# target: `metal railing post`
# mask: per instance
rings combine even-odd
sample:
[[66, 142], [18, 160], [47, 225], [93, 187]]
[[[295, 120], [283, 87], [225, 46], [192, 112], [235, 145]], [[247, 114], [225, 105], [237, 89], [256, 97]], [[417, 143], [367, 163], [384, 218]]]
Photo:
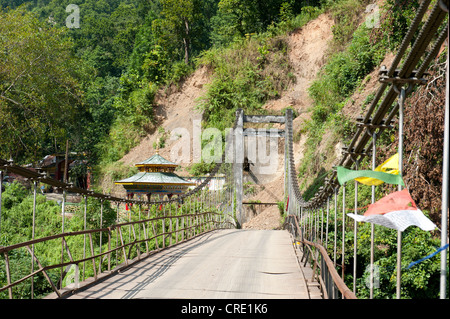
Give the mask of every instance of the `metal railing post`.
[[[103, 199], [101, 199], [100, 202], [101, 203], [100, 210], [100, 228], [102, 228], [103, 224]], [[101, 255], [102, 251], [102, 232], [100, 232], [99, 247], [99, 252]], [[99, 261], [99, 269], [98, 273], [101, 274], [102, 270], [102, 259], [100, 256]]]
[[336, 186], [334, 189], [334, 267], [336, 267], [337, 245], [337, 200], [338, 190]]
[[[36, 239], [35, 238], [35, 229], [36, 211], [36, 207], [37, 187], [37, 180], [33, 180], [33, 210], [32, 215], [32, 240]], [[32, 244], [31, 251], [32, 251], [31, 262], [31, 271], [33, 274], [34, 270], [34, 257], [33, 259], [34, 253], [34, 244]], [[32, 276], [31, 279], [31, 299], [34, 299], [34, 276]], [[1, 206], [1, 201], [0, 204]]]
[[[83, 217], [84, 231], [88, 230], [87, 229], [87, 195], [85, 195], [84, 198], [84, 212]], [[84, 234], [83, 237], [83, 259], [87, 258], [86, 257], [86, 234]], [[83, 264], [83, 280], [85, 279], [86, 263], [86, 261], [84, 261]]]
[[[374, 229], [375, 224], [371, 223], [370, 248], [370, 271], [369, 294], [369, 299], [373, 299], [374, 277], [374, 233], [375, 227]], [[375, 170], [376, 166], [376, 145], [377, 135], [374, 128], [374, 130], [372, 136], [372, 169]], [[375, 203], [375, 185], [372, 185], [371, 188], [372, 193], [371, 202], [372, 204]]]
[[320, 229], [321, 235], [321, 243], [323, 246], [323, 232], [324, 234], [323, 228], [324, 214], [323, 216], [324, 212], [324, 209], [322, 205], [321, 210], [321, 231]]
[[[442, 184], [441, 229], [441, 247], [444, 247], [448, 242], [448, 227], [447, 222], [449, 206], [448, 198], [449, 194], [449, 169], [450, 171], [449, 162], [449, 149], [450, 139], [449, 132], [450, 128], [449, 89], [449, 60], [448, 53], [449, 29], [447, 24], [447, 48], [446, 71], [446, 90], [444, 118], [444, 139], [443, 162], [442, 175], [443, 173]], [[447, 250], [443, 249], [440, 254], [441, 261], [440, 262], [440, 299], [446, 299], [446, 291], [447, 271], [448, 267], [447, 262]], [[448, 7], [444, 5], [444, 1], [440, 0], [441, 8], [448, 13]]]
[[[116, 224], [119, 224], [119, 210], [120, 202], [117, 202], [116, 207]], [[116, 250], [119, 245], [118, 246], [119, 233], [118, 235], [118, 230], [116, 227], [116, 248], [115, 246]], [[116, 267], [119, 264], [118, 253], [117, 249], [115, 252], [116, 260]], [[150, 207], [149, 205], [149, 209], [150, 211]]]
[[[357, 233], [358, 227], [356, 219], [354, 221], [354, 247], [353, 268], [353, 291], [356, 295], [356, 285], [357, 265]], [[355, 193], [354, 208], [354, 212], [357, 216], [358, 212], [358, 181], [354, 180]], [[359, 162], [360, 161], [356, 160], [356, 170], [360, 169], [359, 168]]]
[[342, 213], [342, 276], [341, 276], [344, 281], [345, 269], [345, 206], [346, 188], [346, 184], [342, 185], [343, 191]]
[[2, 212], [2, 200], [3, 184], [3, 172], [4, 171], [0, 170], [0, 239], [1, 237], [1, 228]]
[[[62, 208], [62, 233], [64, 233], [65, 223], [65, 208], [66, 194], [66, 190], [64, 187], [63, 191]], [[62, 239], [61, 244], [61, 263], [65, 262], [64, 261], [64, 239]], [[60, 270], [60, 280], [59, 285], [60, 283], [60, 288], [62, 288], [63, 274], [63, 267], [61, 267]]]
[[[402, 176], [403, 172], [403, 120], [404, 122], [403, 115], [404, 103], [406, 96], [406, 92], [404, 87], [402, 86], [400, 90], [400, 94], [398, 102], [399, 108], [399, 131], [398, 135], [399, 137], [398, 147], [399, 159], [399, 175]], [[401, 298], [401, 271], [402, 237], [402, 233], [399, 229], [397, 232], [397, 273], [396, 294], [396, 298], [399, 299]], [[398, 188], [399, 192], [402, 190], [402, 186], [399, 183]]]
[[328, 195], [327, 200], [327, 208], [326, 213], [327, 217], [326, 222], [326, 229], [325, 244], [325, 248], [328, 249], [328, 239], [329, 223], [330, 205], [330, 198]]

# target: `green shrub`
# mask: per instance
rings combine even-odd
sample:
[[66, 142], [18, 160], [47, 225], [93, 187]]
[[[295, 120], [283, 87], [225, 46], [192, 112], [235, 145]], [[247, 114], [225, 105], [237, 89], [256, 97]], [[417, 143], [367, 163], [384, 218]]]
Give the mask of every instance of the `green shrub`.
[[284, 201], [279, 201], [278, 203], [277, 201], [277, 206], [279, 210], [280, 216], [284, 216], [285, 210], [285, 205]]
[[10, 209], [14, 206], [21, 203], [26, 197], [28, 194], [28, 192], [19, 182], [15, 181], [13, 183], [9, 184], [6, 185], [4, 190], [2, 194], [2, 210], [5, 209]]
[[193, 67], [192, 65], [188, 65], [184, 62], [183, 61], [179, 61], [172, 64], [170, 71], [166, 77], [166, 80], [167, 84], [172, 84], [179, 85], [182, 81], [184, 79], [190, 74], [193, 72]]

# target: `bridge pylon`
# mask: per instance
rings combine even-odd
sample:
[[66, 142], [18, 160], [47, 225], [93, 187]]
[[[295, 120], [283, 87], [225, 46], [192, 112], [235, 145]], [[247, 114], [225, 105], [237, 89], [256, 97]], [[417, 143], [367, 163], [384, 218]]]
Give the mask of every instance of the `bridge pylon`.
[[247, 144], [247, 150], [245, 146], [245, 138], [248, 137], [285, 138], [285, 130], [273, 128], [269, 129], [263, 129], [245, 128], [243, 123], [273, 123], [286, 124], [286, 116], [270, 115], [245, 115], [243, 109], [238, 109], [236, 112], [236, 123], [233, 134], [233, 152], [232, 156], [233, 160], [233, 171], [235, 195], [234, 198], [236, 217], [237, 222], [241, 225], [247, 220], [243, 209], [243, 198], [244, 194], [243, 187], [243, 179], [244, 163], [251, 162], [256, 159], [256, 146]]

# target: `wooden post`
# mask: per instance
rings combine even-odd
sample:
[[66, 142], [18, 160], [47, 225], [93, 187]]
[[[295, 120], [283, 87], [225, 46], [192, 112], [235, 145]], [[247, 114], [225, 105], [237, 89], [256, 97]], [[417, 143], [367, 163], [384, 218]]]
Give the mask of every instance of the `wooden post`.
[[[4, 254], [5, 262], [6, 272], [7, 282], [8, 286], [11, 285], [11, 277], [9, 263], [8, 253], [5, 250]], [[9, 299], [13, 299], [12, 291], [12, 287], [9, 287], [8, 289], [9, 295]]]
[[94, 250], [92, 236], [90, 232], [89, 235], [90, 247], [93, 266], [94, 278], [94, 280], [97, 280], [97, 275], [95, 259], [95, 254]]
[[64, 183], [67, 183], [68, 179], [68, 154], [69, 144], [69, 140], [66, 140], [66, 146], [65, 157], [65, 161], [64, 176]]

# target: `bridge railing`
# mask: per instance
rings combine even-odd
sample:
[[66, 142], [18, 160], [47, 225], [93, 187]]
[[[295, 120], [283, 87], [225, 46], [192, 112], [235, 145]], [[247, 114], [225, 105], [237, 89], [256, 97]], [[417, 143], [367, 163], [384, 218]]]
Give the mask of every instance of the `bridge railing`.
[[[33, 197], [33, 207], [31, 211], [24, 211], [23, 215], [31, 218], [33, 224], [23, 233], [31, 235], [28, 241], [19, 243], [12, 242], [0, 247], [0, 298], [40, 298], [51, 292], [59, 297], [107, 275], [112, 274], [149, 255], [215, 229], [232, 228], [236, 226], [233, 209], [233, 185], [230, 181], [229, 164], [218, 163], [205, 180], [187, 193], [164, 200], [156, 201], [122, 198], [75, 187], [71, 184], [61, 182], [14, 164], [13, 161], [0, 160], [0, 176], [5, 171], [21, 176], [31, 182], [31, 193]], [[39, 215], [43, 213], [38, 204], [37, 183], [50, 185], [62, 194], [59, 212], [55, 212], [50, 218], [57, 218], [62, 227], [61, 233], [48, 236], [39, 233], [43, 225], [39, 225]], [[222, 174], [225, 179], [223, 187], [210, 188], [208, 184], [216, 174]], [[78, 211], [74, 214], [69, 213], [67, 195], [81, 198], [80, 203], [69, 205]], [[0, 224], [0, 233], [3, 241], [12, 237], [5, 233], [4, 225]], [[6, 218], [1, 210], [2, 199], [0, 191], [0, 221]]]
[[299, 225], [298, 216], [293, 215], [286, 216], [283, 228], [289, 231], [297, 243], [301, 244], [303, 252], [302, 258], [300, 262], [304, 262], [304, 267], [308, 261], [313, 267], [312, 281], [316, 280], [320, 283], [320, 287], [324, 297], [324, 299], [357, 299], [355, 295], [346, 285], [338, 273], [325, 248], [320, 244], [308, 240], [303, 237], [303, 233]]
[[[70, 183], [61, 182], [38, 172], [16, 165], [12, 160], [8, 161], [0, 159], [0, 180], [3, 180], [3, 173], [13, 173], [30, 182], [33, 198], [33, 210], [23, 214], [32, 214], [31, 240], [23, 243], [12, 243], [4, 247], [0, 246], [0, 298], [5, 298], [4, 291], [8, 291], [8, 297], [13, 298], [15, 288], [22, 298], [35, 298], [35, 275], [43, 275], [54, 292], [58, 296], [63, 292], [73, 289], [73, 283], [63, 279], [69, 274], [78, 278], [80, 269], [76, 265], [83, 264], [82, 276], [83, 280], [90, 275], [94, 281], [103, 273], [115, 272], [128, 264], [130, 260], [141, 257], [214, 229], [233, 228], [237, 226], [235, 211], [236, 204], [232, 172], [232, 164], [226, 162], [227, 151], [224, 151], [221, 158], [203, 181], [188, 192], [165, 200], [153, 201], [117, 197], [77, 187]], [[62, 225], [61, 234], [37, 239], [36, 228], [36, 216], [40, 214], [36, 204], [38, 183], [46, 184], [62, 194], [61, 213]], [[71, 233], [65, 232], [67, 209], [66, 197], [69, 194], [84, 198], [84, 213], [83, 220], [84, 228]], [[100, 201], [100, 208], [96, 207], [96, 214], [100, 216], [99, 229], [88, 230], [86, 226], [88, 198]], [[104, 209], [108, 208], [109, 215], [116, 204], [116, 218], [109, 224], [103, 220]], [[54, 256], [44, 255], [44, 248], [39, 249], [39, 244], [48, 246], [45, 251], [60, 251], [60, 262], [56, 264]], [[223, 187], [209, 187], [211, 179], [220, 175], [224, 178]], [[24, 260], [28, 254], [32, 257], [28, 259], [30, 272], [22, 276]], [[0, 235], [2, 235], [2, 194], [0, 189]], [[13, 255], [17, 264], [12, 263], [9, 254]], [[236, 129], [237, 117], [232, 128]], [[72, 240], [74, 248], [69, 249]], [[148, 217], [143, 220], [142, 213]], [[75, 239], [83, 236], [82, 241]], [[22, 283], [22, 292], [18, 287]], [[41, 280], [38, 285], [45, 285]], [[231, 146], [227, 142], [226, 149]], [[87, 258], [87, 250], [91, 252]], [[39, 269], [35, 271], [36, 263]]]
[[[4, 256], [7, 285], [0, 288], [0, 292], [7, 290], [9, 298], [13, 298], [13, 288], [27, 280], [39, 275], [44, 276], [54, 293], [59, 297], [72, 292], [96, 281], [100, 278], [113, 274], [128, 267], [134, 263], [159, 251], [185, 241], [209, 231], [230, 226], [230, 221], [225, 219], [223, 214], [216, 212], [208, 212], [184, 214], [179, 214], [175, 214], [113, 225], [107, 228], [64, 233], [37, 239], [5, 247], [0, 247], [0, 254]], [[11, 265], [8, 256], [22, 250], [28, 252], [39, 268], [22, 277], [13, 279]], [[56, 248], [62, 242], [61, 257], [61, 262], [49, 264], [41, 259], [39, 255], [42, 251], [41, 247], [51, 245], [51, 241]], [[107, 242], [103, 247], [92, 237], [107, 236]], [[86, 278], [87, 268], [91, 268], [92, 278]], [[85, 249], [77, 250], [77, 245], [82, 242]], [[55, 283], [59, 271], [59, 277]]]

